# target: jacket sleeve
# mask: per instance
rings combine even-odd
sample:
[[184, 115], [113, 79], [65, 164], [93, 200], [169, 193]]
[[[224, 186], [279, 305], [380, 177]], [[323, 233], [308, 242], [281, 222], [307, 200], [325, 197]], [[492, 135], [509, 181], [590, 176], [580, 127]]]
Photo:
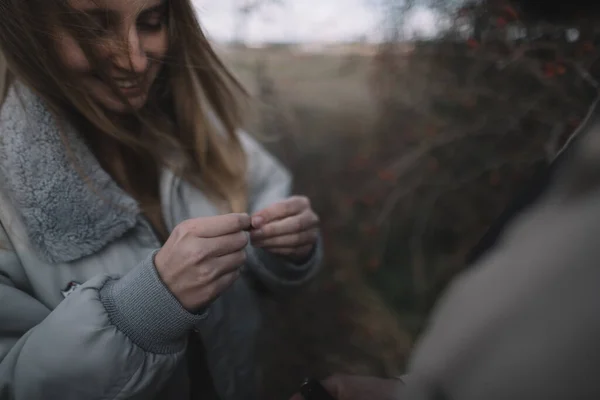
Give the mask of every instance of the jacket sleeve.
[[[600, 333], [600, 247], [598, 243], [600, 232], [600, 141], [596, 140], [595, 145], [583, 150], [579, 160], [556, 182], [546, 197], [509, 228], [499, 244], [476, 265], [454, 282], [442, 299], [410, 362], [407, 384], [411, 393], [398, 399], [424, 399], [444, 398], [460, 400], [557, 399], [600, 399], [600, 387], [596, 378], [600, 375], [600, 354], [597, 350]], [[585, 152], [594, 147], [596, 153], [586, 158]]]
[[[266, 207], [289, 197], [291, 193], [292, 178], [288, 170], [256, 141], [244, 132], [240, 132], [240, 137], [248, 158], [249, 208], [250, 213], [256, 212]], [[281, 291], [293, 287], [300, 286], [310, 281], [316, 274], [320, 268], [323, 256], [322, 241], [320, 238], [310, 259], [305, 263], [301, 265], [290, 262], [278, 256], [269, 253], [261, 249], [250, 246], [248, 248], [248, 265], [257, 278], [271, 290]]]
[[182, 358], [185, 350], [187, 333], [204, 317], [188, 313], [162, 284], [153, 265], [153, 254], [121, 279], [104, 276], [95, 277], [73, 292], [53, 310], [34, 298], [27, 287], [17, 287], [14, 282], [23, 281], [18, 277], [23, 274], [18, 257], [12, 250], [5, 232], [0, 224], [0, 339], [0, 398], [19, 400], [56, 399], [150, 399], [165, 382]]

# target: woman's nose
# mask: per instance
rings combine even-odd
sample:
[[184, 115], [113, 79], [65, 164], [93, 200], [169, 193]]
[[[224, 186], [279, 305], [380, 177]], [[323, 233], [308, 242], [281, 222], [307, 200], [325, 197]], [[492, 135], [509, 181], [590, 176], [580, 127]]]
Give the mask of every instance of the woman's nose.
[[145, 72], [148, 66], [148, 58], [144, 50], [136, 29], [131, 29], [122, 44], [116, 49], [113, 60], [114, 65], [119, 69], [127, 71], [133, 74], [141, 74]]

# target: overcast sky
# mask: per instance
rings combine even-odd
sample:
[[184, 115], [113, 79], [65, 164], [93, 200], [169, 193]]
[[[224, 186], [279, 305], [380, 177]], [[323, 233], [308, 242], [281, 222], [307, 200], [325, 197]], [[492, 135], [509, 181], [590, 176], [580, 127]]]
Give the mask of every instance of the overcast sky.
[[[287, 0], [285, 6], [270, 6], [251, 19], [247, 31], [246, 41], [250, 42], [279, 41], [308, 41], [306, 42], [352, 40], [364, 35], [370, 38], [375, 39], [381, 36], [381, 12], [373, 6], [369, 6], [369, 0]], [[210, 36], [217, 40], [231, 40], [235, 30], [235, 8], [236, 0], [194, 0], [201, 22]], [[433, 32], [435, 17], [426, 10], [418, 10], [410, 20], [408, 29], [426, 34]]]

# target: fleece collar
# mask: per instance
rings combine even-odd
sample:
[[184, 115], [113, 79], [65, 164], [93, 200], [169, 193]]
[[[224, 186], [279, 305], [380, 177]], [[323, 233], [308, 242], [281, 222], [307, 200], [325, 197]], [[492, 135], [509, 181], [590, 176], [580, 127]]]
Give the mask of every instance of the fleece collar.
[[136, 224], [140, 213], [137, 202], [123, 191], [100, 165], [80, 135], [70, 126], [64, 126], [61, 136], [56, 120], [40, 98], [21, 84], [15, 84], [10, 90], [0, 112], [0, 186], [14, 205], [26, 228], [29, 240], [40, 257], [51, 263], [62, 263], [71, 262], [99, 251], [109, 243], [122, 236]]

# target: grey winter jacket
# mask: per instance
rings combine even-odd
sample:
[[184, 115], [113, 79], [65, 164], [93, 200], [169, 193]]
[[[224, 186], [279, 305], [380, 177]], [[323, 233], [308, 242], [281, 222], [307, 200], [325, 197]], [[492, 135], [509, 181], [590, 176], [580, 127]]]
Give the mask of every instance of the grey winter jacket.
[[[153, 265], [153, 254], [161, 245], [133, 199], [121, 190], [102, 168], [77, 133], [67, 126], [64, 130], [71, 152], [66, 151], [53, 117], [38, 97], [19, 84], [11, 88], [0, 114], [0, 399], [32, 400], [41, 399], [189, 399], [189, 383], [184, 355], [189, 332], [194, 331], [201, 335], [207, 351], [207, 361], [219, 395], [225, 400], [255, 399], [254, 344], [260, 320], [256, 296], [248, 279], [257, 279], [272, 290], [283, 291], [306, 283], [316, 274], [321, 256], [320, 244], [311, 260], [304, 265], [296, 265], [249, 246], [245, 274], [201, 315], [187, 313], [161, 282]], [[290, 178], [285, 169], [248, 135], [241, 133], [249, 161], [250, 213], [289, 196]], [[160, 179], [160, 192], [165, 222], [170, 230], [186, 219], [219, 213], [202, 192], [187, 184], [168, 170], [163, 170]]]
[[414, 352], [405, 381], [406, 385], [398, 395], [397, 400], [506, 400], [563, 399], [592, 400], [600, 397], [600, 119], [596, 116], [595, 121], [559, 171], [551, 187], [542, 198], [507, 229], [500, 242], [474, 266], [455, 281], [441, 300], [427, 329]]

